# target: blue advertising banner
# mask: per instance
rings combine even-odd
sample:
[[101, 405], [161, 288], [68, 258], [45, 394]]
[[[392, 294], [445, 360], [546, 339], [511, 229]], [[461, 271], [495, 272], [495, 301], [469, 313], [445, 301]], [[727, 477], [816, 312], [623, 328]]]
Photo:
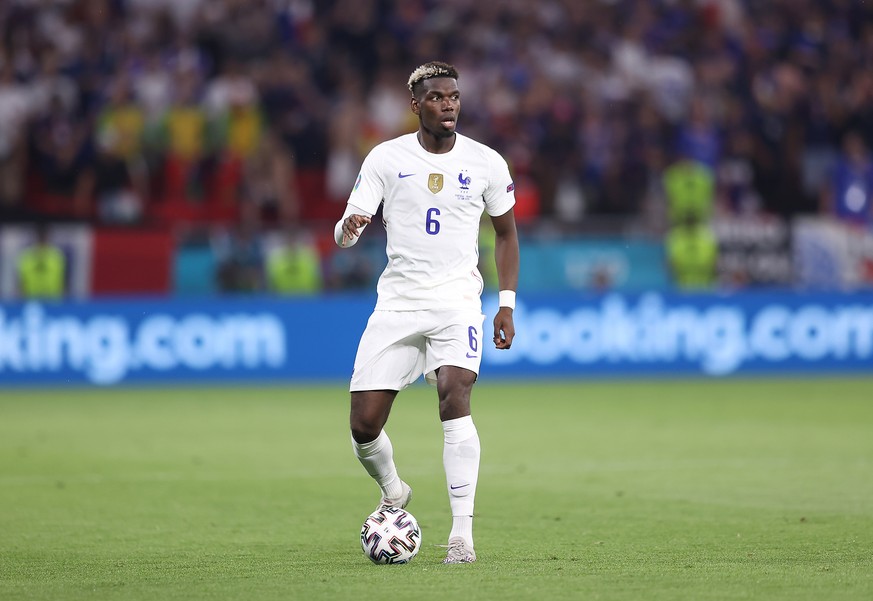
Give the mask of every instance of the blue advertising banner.
[[291, 380], [298, 379], [329, 379], [350, 375], [357, 341], [373, 305], [372, 300], [359, 298], [327, 298], [286, 300], [269, 297], [238, 298], [99, 300], [89, 302], [0, 304], [0, 384], [97, 384]]
[[520, 303], [515, 310], [516, 341], [506, 354], [489, 349], [483, 356], [491, 372], [512, 373], [528, 376], [661, 375], [692, 375], [721, 376], [745, 374], [864, 372], [873, 374], [873, 292], [839, 293], [750, 292], [726, 295], [646, 293], [634, 296], [614, 294], [584, 298], [539, 298]]
[[[346, 380], [350, 376], [357, 343], [375, 301], [371, 296], [327, 296], [312, 299], [244, 298], [97, 300], [88, 302], [0, 304], [0, 386], [39, 385], [95, 385]], [[768, 374], [856, 372], [873, 373], [873, 291], [853, 293], [768, 293], [673, 295], [663, 293], [541, 296], [524, 297], [515, 311], [517, 338], [509, 352], [486, 347], [482, 368], [482, 381], [511, 377], [563, 377], [673, 375], [727, 376], [737, 374]], [[495, 297], [485, 298], [486, 336], [496, 305]]]

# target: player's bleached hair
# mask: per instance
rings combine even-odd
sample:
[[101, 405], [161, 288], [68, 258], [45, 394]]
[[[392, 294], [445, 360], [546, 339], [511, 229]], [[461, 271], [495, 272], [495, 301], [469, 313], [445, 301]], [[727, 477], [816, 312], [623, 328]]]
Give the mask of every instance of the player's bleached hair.
[[437, 61], [433, 61], [421, 65], [412, 72], [408, 80], [407, 86], [410, 91], [414, 93], [414, 87], [421, 82], [425, 80], [437, 77], [446, 77], [458, 79], [458, 73], [455, 67], [446, 63]]

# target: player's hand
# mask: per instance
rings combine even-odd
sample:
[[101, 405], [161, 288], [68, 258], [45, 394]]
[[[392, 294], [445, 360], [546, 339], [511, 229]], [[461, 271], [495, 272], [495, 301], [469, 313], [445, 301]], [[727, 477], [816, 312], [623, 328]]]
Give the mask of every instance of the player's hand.
[[496, 348], [503, 350], [510, 348], [515, 335], [515, 331], [513, 319], [513, 309], [506, 307], [500, 307], [494, 319], [494, 343]]
[[343, 235], [342, 238], [342, 246], [344, 247], [351, 240], [358, 236], [359, 232], [359, 228], [363, 227], [371, 222], [371, 218], [367, 216], [358, 214], [351, 214], [343, 221], [342, 228]]

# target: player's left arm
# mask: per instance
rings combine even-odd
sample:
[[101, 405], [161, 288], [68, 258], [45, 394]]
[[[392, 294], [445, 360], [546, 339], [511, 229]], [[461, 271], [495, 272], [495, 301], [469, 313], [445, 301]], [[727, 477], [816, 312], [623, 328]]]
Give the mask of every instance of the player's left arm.
[[[514, 305], [514, 294], [518, 286], [519, 263], [519, 247], [517, 230], [513, 208], [501, 215], [491, 217], [495, 232], [495, 257], [500, 291], [511, 291], [512, 301], [510, 306], [500, 306], [494, 319], [494, 344], [497, 349], [510, 349], [515, 333], [513, 317]], [[501, 293], [501, 305], [510, 305], [505, 302]]]

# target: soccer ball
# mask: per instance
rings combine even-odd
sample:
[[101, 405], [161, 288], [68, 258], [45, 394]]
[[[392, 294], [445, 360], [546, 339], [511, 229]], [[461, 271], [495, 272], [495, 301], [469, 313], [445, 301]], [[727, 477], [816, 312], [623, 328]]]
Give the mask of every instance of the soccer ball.
[[416, 519], [412, 514], [400, 508], [380, 508], [368, 516], [361, 529], [361, 544], [364, 552], [370, 560], [377, 564], [400, 564], [409, 562], [415, 557], [419, 550], [421, 542], [421, 531]]

